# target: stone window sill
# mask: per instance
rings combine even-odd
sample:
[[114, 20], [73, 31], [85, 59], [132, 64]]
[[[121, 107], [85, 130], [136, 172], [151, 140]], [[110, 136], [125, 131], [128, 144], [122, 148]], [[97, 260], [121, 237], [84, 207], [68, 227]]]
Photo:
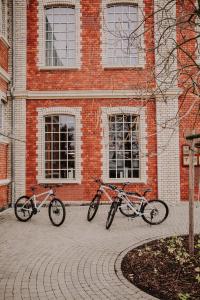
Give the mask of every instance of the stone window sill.
[[8, 38], [5, 38], [1, 33], [0, 35], [0, 39], [4, 44], [7, 48], [10, 48], [10, 44], [7, 39]]

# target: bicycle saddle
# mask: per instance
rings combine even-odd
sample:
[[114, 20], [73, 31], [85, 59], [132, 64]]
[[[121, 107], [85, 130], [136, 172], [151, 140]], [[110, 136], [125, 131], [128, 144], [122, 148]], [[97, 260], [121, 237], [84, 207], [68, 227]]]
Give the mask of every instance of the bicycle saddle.
[[144, 190], [144, 195], [147, 193], [152, 191], [152, 189], [150, 188], [148, 188]]

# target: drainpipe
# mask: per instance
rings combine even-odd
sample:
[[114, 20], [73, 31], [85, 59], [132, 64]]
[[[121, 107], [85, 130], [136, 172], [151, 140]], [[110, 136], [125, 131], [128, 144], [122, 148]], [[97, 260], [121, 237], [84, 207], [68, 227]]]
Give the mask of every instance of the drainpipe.
[[12, 185], [11, 190], [11, 207], [13, 207], [15, 202], [15, 141], [14, 136], [15, 138], [15, 132], [14, 128], [15, 124], [15, 110], [14, 95], [13, 95], [15, 83], [15, 33], [14, 29], [15, 19], [15, 1], [13, 0], [12, 3], [12, 11], [11, 15], [12, 21], [12, 65], [11, 87], [10, 86], [11, 103], [12, 108], [11, 111], [11, 134], [13, 138], [11, 140], [11, 181]]

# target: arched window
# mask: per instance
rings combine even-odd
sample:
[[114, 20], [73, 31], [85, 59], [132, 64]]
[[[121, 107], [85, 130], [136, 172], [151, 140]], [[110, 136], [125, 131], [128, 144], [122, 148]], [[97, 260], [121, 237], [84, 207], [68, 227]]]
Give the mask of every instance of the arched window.
[[7, 37], [8, 31], [8, 13], [7, 4], [8, 6], [7, 0], [0, 0], [0, 33], [5, 39], [9, 38]]
[[80, 68], [81, 61], [80, 56], [80, 38], [81, 34], [80, 32], [81, 28], [80, 23], [80, 0], [38, 0], [38, 20], [39, 24], [38, 33], [38, 65], [39, 69], [67, 69]]
[[48, 179], [54, 178], [63, 179], [75, 179], [75, 117], [71, 115], [49, 115], [44, 117], [45, 119], [45, 178]]
[[75, 6], [52, 6], [50, 7], [45, 7], [45, 56], [46, 66], [62, 66], [73, 67], [76, 63], [76, 49], [76, 27]]
[[147, 178], [147, 160], [146, 155], [147, 151], [146, 146], [147, 131], [145, 118], [146, 112], [145, 108], [140, 106], [120, 106], [118, 107], [103, 107], [102, 110], [102, 152], [103, 159], [102, 160], [103, 180], [106, 182], [111, 182], [116, 183], [129, 181], [130, 182], [146, 182]]
[[103, 42], [102, 46], [103, 54], [103, 65], [106, 67], [142, 67], [144, 64], [143, 29], [143, 23], [141, 22], [143, 17], [143, 0], [120, 0], [122, 1], [114, 0], [103, 0]]
[[139, 139], [139, 116], [131, 114], [116, 114], [108, 116], [109, 120], [109, 178], [140, 178], [140, 162]]
[[124, 66], [137, 65], [138, 63], [138, 51], [136, 43], [134, 41], [132, 34], [138, 25], [138, 9], [137, 5], [127, 4], [114, 4], [107, 6], [105, 17], [105, 20], [108, 32], [107, 35], [107, 53], [106, 55], [108, 64], [115, 65], [120, 65]]
[[38, 120], [37, 143], [38, 150], [37, 153], [37, 177], [38, 183], [81, 183], [81, 133], [81, 108], [77, 107], [59, 107], [38, 108]]

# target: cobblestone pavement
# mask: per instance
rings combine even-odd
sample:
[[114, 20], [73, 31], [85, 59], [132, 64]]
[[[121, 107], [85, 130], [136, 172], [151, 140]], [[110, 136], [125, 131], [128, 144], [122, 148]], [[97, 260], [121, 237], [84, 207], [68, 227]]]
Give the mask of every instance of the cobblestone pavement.
[[[101, 206], [94, 220], [90, 223], [86, 222], [87, 207], [79, 206], [66, 207], [67, 212], [65, 224], [58, 228], [51, 225], [46, 208], [39, 214], [33, 217], [31, 221], [24, 223], [17, 221], [11, 209], [0, 214], [0, 300], [38, 299], [42, 300], [65, 299], [69, 300], [90, 299], [124, 299], [142, 299], [149, 300], [154, 298], [144, 293], [129, 283], [122, 275], [120, 268], [121, 259], [128, 250], [151, 239], [172, 234], [186, 233], [188, 229], [188, 204], [181, 204], [170, 207], [170, 214], [167, 220], [163, 224], [156, 226], [149, 226], [140, 217], [132, 220], [122, 216], [118, 211], [110, 230], [105, 230], [105, 222], [109, 206]], [[200, 207], [195, 210], [196, 217], [195, 221], [197, 232], [200, 228]]]

